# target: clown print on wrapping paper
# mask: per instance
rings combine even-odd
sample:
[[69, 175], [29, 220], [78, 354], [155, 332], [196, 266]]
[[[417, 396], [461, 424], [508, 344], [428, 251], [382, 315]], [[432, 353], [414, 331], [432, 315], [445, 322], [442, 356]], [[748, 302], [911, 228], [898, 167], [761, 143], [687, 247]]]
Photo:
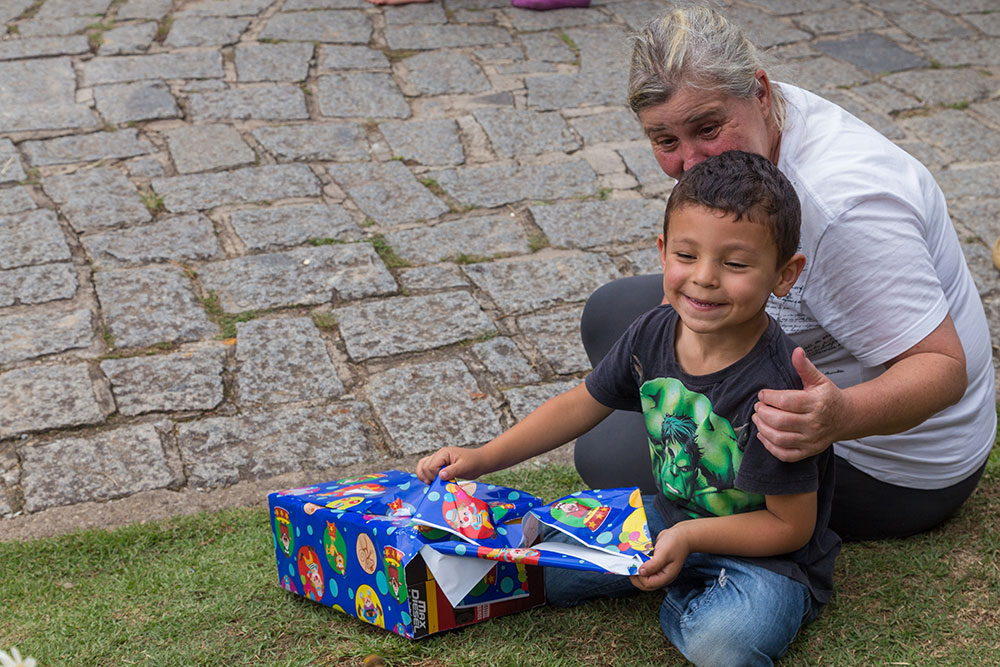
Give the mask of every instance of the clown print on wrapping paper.
[[566, 525], [577, 528], [585, 527], [595, 533], [604, 521], [610, 511], [609, 507], [601, 505], [599, 501], [591, 498], [578, 498], [568, 497], [552, 504], [551, 515], [555, 520]]
[[328, 562], [333, 570], [340, 575], [344, 575], [346, 570], [346, 544], [343, 536], [336, 526], [333, 522], [326, 521], [326, 529], [323, 533], [323, 541], [324, 549]]
[[635, 489], [629, 497], [629, 505], [635, 509], [630, 514], [623, 523], [619, 539], [622, 544], [642, 553], [649, 553], [653, 546], [639, 489]]
[[491, 522], [490, 508], [487, 503], [469, 494], [458, 484], [448, 483], [445, 488], [448, 493], [442, 505], [443, 519], [454, 529], [462, 535], [474, 539], [481, 539], [493, 537], [496, 533]]
[[293, 531], [290, 520], [289, 513], [286, 509], [279, 507], [274, 507], [274, 518], [275, 534], [277, 538], [278, 545], [286, 557], [291, 557], [294, 547], [294, 540]]
[[403, 552], [392, 546], [386, 545], [383, 549], [383, 562], [384, 572], [392, 595], [400, 602], [405, 601], [407, 596], [404, 568], [402, 562], [405, 556]]
[[384, 628], [385, 621], [381, 603], [375, 591], [368, 585], [363, 585], [358, 588], [355, 597], [355, 601], [357, 617], [379, 627]]
[[324, 576], [318, 555], [312, 547], [306, 546], [299, 549], [297, 560], [298, 569], [303, 588], [303, 595], [311, 600], [318, 601], [323, 597], [324, 589]]

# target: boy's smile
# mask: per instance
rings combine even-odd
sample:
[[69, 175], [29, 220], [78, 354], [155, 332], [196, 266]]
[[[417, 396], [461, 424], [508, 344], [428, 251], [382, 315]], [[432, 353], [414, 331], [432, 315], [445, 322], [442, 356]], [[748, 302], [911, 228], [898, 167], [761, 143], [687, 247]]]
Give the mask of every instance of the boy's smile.
[[734, 361], [751, 349], [768, 324], [763, 310], [769, 294], [785, 295], [795, 282], [804, 262], [802, 255], [796, 255], [779, 267], [777, 259], [777, 247], [768, 226], [744, 219], [737, 222], [735, 215], [695, 204], [688, 204], [675, 209], [670, 216], [666, 239], [661, 235], [658, 242], [663, 269], [663, 284], [665, 299], [678, 313], [681, 323], [677, 333], [678, 341], [692, 333], [703, 339], [700, 344], [738, 354]]

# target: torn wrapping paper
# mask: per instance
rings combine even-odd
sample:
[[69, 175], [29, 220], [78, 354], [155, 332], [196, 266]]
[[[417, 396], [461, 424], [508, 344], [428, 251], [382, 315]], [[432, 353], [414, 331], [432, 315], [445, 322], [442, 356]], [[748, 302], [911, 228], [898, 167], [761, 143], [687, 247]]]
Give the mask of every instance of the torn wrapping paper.
[[[619, 489], [579, 492], [545, 506], [538, 497], [515, 489], [473, 481], [421, 483], [412, 473], [388, 471], [270, 494], [269, 501], [280, 583], [284, 588], [407, 637], [416, 637], [536, 606], [544, 601], [541, 565], [625, 574], [635, 573], [652, 546], [638, 489]], [[568, 542], [538, 541], [541, 534], [551, 538], [553, 529], [571, 536]]]

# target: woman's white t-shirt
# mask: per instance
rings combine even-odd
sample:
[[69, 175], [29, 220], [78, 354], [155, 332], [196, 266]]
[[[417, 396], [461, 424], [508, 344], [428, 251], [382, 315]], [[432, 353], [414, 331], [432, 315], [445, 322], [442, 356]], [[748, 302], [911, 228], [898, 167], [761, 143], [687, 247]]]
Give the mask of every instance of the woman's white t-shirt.
[[922, 341], [950, 312], [967, 358], [968, 386], [962, 400], [904, 433], [834, 443], [836, 453], [861, 470], [885, 482], [913, 488], [934, 489], [956, 484], [977, 469], [988, 455], [996, 433], [995, 387], [990, 335], [983, 308], [946, 208], [944, 196], [925, 166], [842, 108], [802, 89], [778, 83], [788, 103], [777, 165], [796, 188], [802, 207], [802, 237], [800, 250], [807, 258], [806, 267], [790, 294], [782, 300], [772, 297], [767, 309], [821, 371], [842, 388], [872, 379], [886, 370], [882, 364]]

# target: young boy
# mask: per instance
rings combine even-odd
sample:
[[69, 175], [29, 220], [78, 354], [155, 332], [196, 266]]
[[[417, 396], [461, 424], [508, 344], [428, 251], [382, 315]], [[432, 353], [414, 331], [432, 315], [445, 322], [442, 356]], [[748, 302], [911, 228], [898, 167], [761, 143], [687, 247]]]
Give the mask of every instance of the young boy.
[[769, 294], [787, 295], [806, 263], [798, 253], [800, 206], [793, 187], [771, 162], [756, 154], [732, 151], [707, 159], [683, 174], [667, 201], [663, 232], [658, 239], [666, 303], [639, 317], [582, 384], [547, 402], [514, 427], [478, 450], [446, 447], [418, 462], [417, 473], [421, 479], [470, 477], [501, 469], [558, 446], [589, 430], [617, 408], [644, 412], [657, 494], [643, 497], [651, 535], [657, 535], [651, 559], [631, 578], [550, 568], [546, 572], [546, 595], [553, 604], [570, 605], [591, 598], [667, 587], [659, 618], [664, 634], [695, 664], [769, 664], [784, 653], [800, 627], [814, 618], [831, 595], [833, 565], [841, 540], [828, 528], [833, 482], [832, 451], [795, 463], [783, 463], [771, 455], [758, 440], [752, 416], [758, 390], [801, 387], [791, 358], [802, 354], [764, 311]]

